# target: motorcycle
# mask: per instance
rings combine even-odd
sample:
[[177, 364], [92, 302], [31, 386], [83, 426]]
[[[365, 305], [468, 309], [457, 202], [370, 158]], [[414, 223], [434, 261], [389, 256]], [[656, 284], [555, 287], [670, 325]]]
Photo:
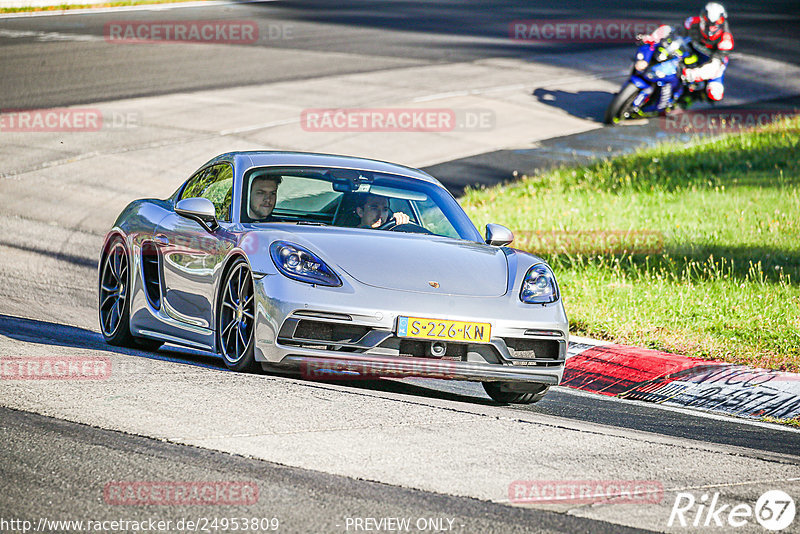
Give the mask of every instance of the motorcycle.
[[622, 120], [637, 118], [649, 118], [664, 114], [676, 107], [687, 108], [694, 102], [705, 100], [705, 82], [690, 83], [683, 80], [681, 74], [684, 67], [696, 64], [699, 58], [690, 45], [690, 38], [681, 36], [670, 36], [655, 44], [644, 44], [640, 45], [634, 58], [630, 78], [609, 104], [605, 114], [604, 123], [611, 125], [616, 124]]

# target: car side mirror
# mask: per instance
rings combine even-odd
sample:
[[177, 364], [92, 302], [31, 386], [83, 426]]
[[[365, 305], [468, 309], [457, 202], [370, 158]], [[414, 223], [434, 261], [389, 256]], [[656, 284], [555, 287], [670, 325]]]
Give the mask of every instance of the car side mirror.
[[175, 212], [179, 215], [190, 219], [195, 220], [205, 227], [208, 231], [212, 231], [218, 227], [218, 223], [216, 217], [216, 210], [214, 205], [209, 199], [198, 197], [181, 199], [175, 206]]
[[497, 224], [490, 223], [486, 225], [485, 242], [490, 245], [501, 246], [510, 244], [514, 238], [513, 233], [507, 227]]

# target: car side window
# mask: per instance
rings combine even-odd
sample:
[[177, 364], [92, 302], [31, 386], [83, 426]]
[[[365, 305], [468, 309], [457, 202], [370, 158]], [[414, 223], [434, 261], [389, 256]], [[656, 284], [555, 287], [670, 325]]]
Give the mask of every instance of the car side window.
[[218, 164], [199, 172], [189, 180], [179, 199], [199, 197], [208, 199], [214, 204], [218, 221], [231, 222], [231, 212], [233, 181], [233, 168], [227, 164]]

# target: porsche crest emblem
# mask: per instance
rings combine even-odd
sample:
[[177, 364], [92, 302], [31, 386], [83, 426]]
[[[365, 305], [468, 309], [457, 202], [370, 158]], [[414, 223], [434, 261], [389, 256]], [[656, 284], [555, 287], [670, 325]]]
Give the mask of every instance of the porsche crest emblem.
[[439, 288], [440, 286], [440, 284], [436, 281], [428, 281], [429, 285], [434, 288]]

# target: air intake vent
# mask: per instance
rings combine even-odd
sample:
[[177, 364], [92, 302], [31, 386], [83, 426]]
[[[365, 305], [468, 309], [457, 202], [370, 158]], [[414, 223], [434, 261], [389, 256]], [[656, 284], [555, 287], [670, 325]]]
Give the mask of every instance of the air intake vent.
[[157, 247], [152, 243], [147, 242], [142, 247], [142, 271], [145, 284], [145, 291], [149, 304], [156, 309], [160, 309], [161, 301], [161, 297], [159, 259], [159, 253]]
[[541, 340], [525, 339], [505, 338], [504, 340], [512, 358], [547, 360], [558, 360], [560, 344], [555, 340]]
[[347, 325], [307, 320], [300, 320], [297, 326], [293, 337], [297, 339], [319, 341], [325, 341], [339, 343], [354, 343], [361, 339], [370, 329], [368, 327], [355, 325]]

